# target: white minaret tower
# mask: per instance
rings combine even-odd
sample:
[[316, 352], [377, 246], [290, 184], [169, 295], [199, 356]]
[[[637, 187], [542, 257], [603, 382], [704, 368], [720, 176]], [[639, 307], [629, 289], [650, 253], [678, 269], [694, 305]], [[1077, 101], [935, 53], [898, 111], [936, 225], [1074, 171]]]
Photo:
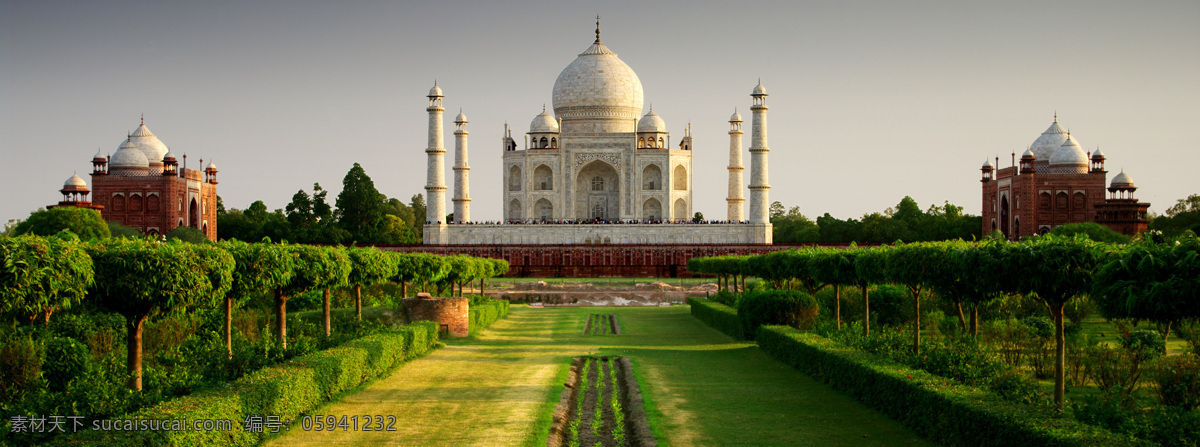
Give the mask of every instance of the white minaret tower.
[[743, 177], [742, 138], [743, 132], [741, 128], [742, 120], [736, 109], [730, 119], [731, 128], [729, 132], [730, 138], [729, 167], [728, 165], [729, 177], [727, 203], [728, 207], [727, 214], [727, 220], [734, 222], [745, 221], [743, 207], [744, 198], [743, 193]]
[[469, 175], [467, 137], [469, 133], [466, 129], [467, 119], [461, 110], [455, 120], [456, 129], [454, 134], [456, 139], [455, 164], [453, 168], [455, 176], [454, 218], [457, 223], [470, 222]]
[[442, 227], [437, 223], [445, 221], [446, 211], [445, 194], [446, 188], [444, 176], [444, 160], [445, 150], [443, 142], [443, 115], [444, 109], [442, 105], [443, 95], [435, 80], [435, 84], [428, 94], [429, 102], [427, 109], [429, 114], [428, 131], [428, 145], [426, 151], [428, 158], [426, 194], [426, 212], [425, 243], [447, 243], [440, 238]]
[[[751, 183], [749, 187], [751, 193], [750, 216], [750, 222], [757, 224], [769, 224], [769, 201], [768, 164], [767, 126], [766, 115], [768, 107], [765, 103], [766, 91], [760, 80], [752, 93], [752, 105], [751, 109], [753, 113], [751, 157]], [[770, 242], [768, 230], [766, 243]]]

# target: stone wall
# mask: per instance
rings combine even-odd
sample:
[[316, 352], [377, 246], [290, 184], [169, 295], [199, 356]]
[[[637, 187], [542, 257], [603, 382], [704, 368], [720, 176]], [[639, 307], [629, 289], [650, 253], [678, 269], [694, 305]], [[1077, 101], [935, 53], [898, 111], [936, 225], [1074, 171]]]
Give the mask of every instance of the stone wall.
[[[514, 225], [506, 224], [470, 224], [466, 225], [427, 225], [425, 234], [430, 234], [432, 229], [445, 236], [436, 243], [456, 245], [511, 244], [578, 245], [594, 244], [771, 244], [772, 228], [770, 224], [554, 224], [547, 225], [529, 224]], [[664, 214], [670, 205], [662, 204]]]

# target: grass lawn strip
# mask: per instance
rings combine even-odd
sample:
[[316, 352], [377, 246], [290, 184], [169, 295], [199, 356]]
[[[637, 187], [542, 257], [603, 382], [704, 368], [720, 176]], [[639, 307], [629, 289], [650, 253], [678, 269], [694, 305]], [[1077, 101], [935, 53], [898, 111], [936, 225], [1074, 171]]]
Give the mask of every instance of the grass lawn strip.
[[[547, 445], [555, 405], [559, 402], [572, 356], [626, 357], [636, 368], [625, 376], [637, 377], [651, 427], [661, 443], [675, 445], [931, 445], [900, 425], [790, 368], [768, 358], [749, 343], [735, 341], [690, 316], [687, 306], [652, 308], [607, 308], [621, 320], [621, 335], [594, 338], [583, 333], [589, 308], [533, 308], [517, 304], [509, 317], [467, 339], [446, 341], [447, 346], [397, 369], [393, 374], [312, 413], [338, 416], [371, 414], [396, 415], [400, 421], [393, 432], [305, 432], [295, 425], [286, 435], [270, 440], [269, 445], [488, 445]], [[626, 438], [632, 443], [636, 433], [627, 426]], [[636, 405], [626, 405], [627, 413], [638, 410]]]

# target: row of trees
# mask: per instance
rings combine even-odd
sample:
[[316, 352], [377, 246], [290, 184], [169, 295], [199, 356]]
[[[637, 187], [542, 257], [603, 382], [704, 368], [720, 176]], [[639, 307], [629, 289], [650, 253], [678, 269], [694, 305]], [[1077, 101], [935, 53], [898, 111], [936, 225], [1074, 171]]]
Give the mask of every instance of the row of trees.
[[353, 242], [364, 243], [408, 244], [420, 243], [425, 216], [424, 196], [414, 195], [408, 205], [395, 198], [389, 199], [378, 191], [364, 169], [357, 162], [344, 177], [342, 190], [332, 205], [327, 201], [328, 191], [314, 183], [312, 193], [300, 189], [284, 208], [269, 211], [264, 201], [256, 201], [244, 210], [224, 208], [223, 203], [219, 203], [217, 220], [218, 236], [222, 239], [259, 240], [265, 237], [302, 243], [340, 244]]
[[912, 197], [905, 196], [895, 207], [879, 212], [865, 214], [861, 219], [838, 219], [826, 213], [814, 221], [801, 214], [798, 206], [786, 210], [781, 202], [773, 202], [770, 209], [770, 219], [773, 226], [773, 238], [775, 243], [847, 243], [852, 242], [877, 243], [900, 241], [908, 242], [952, 240], [956, 239], [971, 240], [977, 237], [982, 227], [981, 217], [963, 214], [963, 208], [946, 202], [942, 205], [932, 205], [924, 212]]
[[[977, 307], [1010, 293], [1036, 297], [1046, 305], [1055, 326], [1055, 401], [1061, 408], [1064, 391], [1065, 352], [1064, 309], [1073, 299], [1089, 295], [1107, 317], [1150, 320], [1168, 329], [1174, 321], [1200, 318], [1200, 239], [1190, 232], [1174, 240], [1153, 233], [1129, 245], [1096, 243], [1084, 237], [1043, 236], [1012, 243], [994, 239], [973, 243], [959, 241], [885, 245], [880, 247], [840, 249], [816, 248], [775, 252], [763, 255], [692, 259], [688, 265], [690, 272], [729, 277], [757, 276], [777, 287], [800, 287], [812, 294], [826, 286], [856, 286], [862, 289], [864, 314], [863, 333], [869, 333], [869, 284], [896, 284], [908, 289], [914, 312], [912, 350], [920, 350], [920, 310], [922, 291], [928, 290], [955, 303], [964, 332], [977, 333]], [[971, 322], [968, 326], [963, 309], [971, 309]]]
[[276, 314], [276, 334], [286, 350], [286, 302], [290, 297], [313, 291], [324, 291], [323, 318], [326, 337], [331, 333], [329, 289], [351, 287], [356, 290], [356, 315], [361, 319], [361, 287], [391, 281], [402, 285], [402, 294], [407, 294], [406, 284], [433, 285], [440, 291], [469, 283], [504, 274], [508, 268], [507, 261], [460, 256], [444, 257], [430, 254], [389, 252], [370, 248], [350, 248], [229, 241], [221, 244], [160, 243], [141, 239], [111, 239], [88, 244], [68, 235], [48, 238], [25, 236], [0, 239], [0, 311], [48, 322], [52, 312], [69, 308], [91, 297], [99, 307], [121, 314], [126, 318], [129, 388], [141, 390], [142, 330], [145, 322], [160, 315], [187, 311], [200, 307], [223, 306], [225, 315], [224, 339], [232, 356], [232, 312], [256, 295], [274, 294]]

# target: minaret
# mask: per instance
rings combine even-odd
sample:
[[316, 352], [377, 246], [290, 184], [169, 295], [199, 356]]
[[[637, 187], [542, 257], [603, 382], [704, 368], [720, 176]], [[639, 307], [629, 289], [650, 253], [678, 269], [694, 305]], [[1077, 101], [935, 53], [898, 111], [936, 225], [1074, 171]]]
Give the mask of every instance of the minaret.
[[[427, 192], [426, 201], [426, 225], [435, 224], [444, 220], [446, 215], [445, 190], [447, 189], [444, 177], [444, 160], [445, 150], [443, 142], [443, 115], [444, 109], [442, 105], [443, 91], [435, 84], [428, 94], [429, 102], [427, 109], [429, 114], [428, 131], [428, 145], [425, 151], [428, 157], [427, 184], [425, 188]], [[434, 242], [426, 239], [426, 243]], [[430, 232], [426, 231], [427, 237]]]
[[454, 218], [457, 223], [470, 222], [469, 175], [467, 137], [469, 133], [466, 129], [467, 119], [460, 109], [455, 121], [456, 129], [454, 134], [456, 139], [455, 165], [453, 168], [455, 176]]
[[[753, 113], [751, 156], [751, 183], [749, 187], [751, 195], [750, 214], [750, 223], [769, 223], [769, 202], [768, 161], [767, 157], [769, 150], [767, 143], [767, 126], [766, 115], [768, 107], [765, 103], [766, 91], [760, 80], [752, 93], [752, 105], [751, 109]], [[768, 238], [771, 232], [767, 231]], [[766, 242], [770, 242], [769, 238]]]
[[743, 191], [743, 178], [742, 139], [743, 131], [741, 130], [742, 120], [736, 109], [730, 119], [731, 128], [729, 132], [730, 138], [729, 167], [728, 165], [729, 177], [727, 205], [728, 207], [727, 220], [733, 222], [745, 221], [743, 205], [744, 200]]

